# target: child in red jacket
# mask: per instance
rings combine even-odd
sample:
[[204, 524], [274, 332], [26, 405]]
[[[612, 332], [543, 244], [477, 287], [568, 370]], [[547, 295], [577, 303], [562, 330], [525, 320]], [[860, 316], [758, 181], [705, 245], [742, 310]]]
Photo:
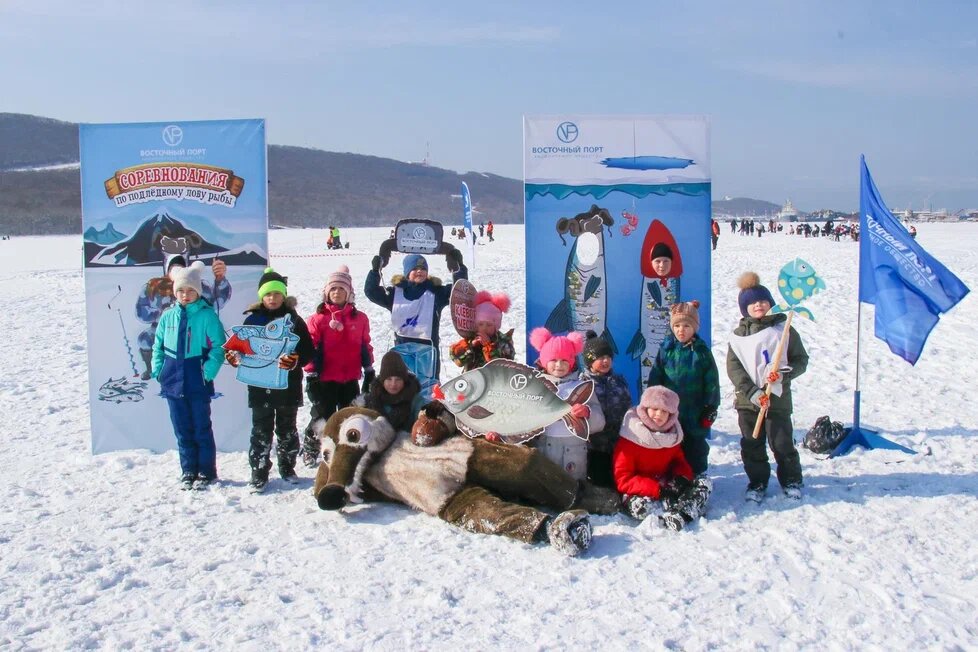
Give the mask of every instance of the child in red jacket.
[[683, 433], [678, 421], [679, 398], [676, 393], [662, 386], [654, 386], [645, 390], [637, 407], [629, 409], [623, 420], [619, 439], [613, 454], [613, 473], [618, 491], [623, 494], [623, 510], [640, 521], [653, 514], [657, 514], [659, 525], [677, 531], [703, 514], [712, 488], [711, 481], [705, 475], [693, 481], [693, 471], [684, 456], [681, 445]]

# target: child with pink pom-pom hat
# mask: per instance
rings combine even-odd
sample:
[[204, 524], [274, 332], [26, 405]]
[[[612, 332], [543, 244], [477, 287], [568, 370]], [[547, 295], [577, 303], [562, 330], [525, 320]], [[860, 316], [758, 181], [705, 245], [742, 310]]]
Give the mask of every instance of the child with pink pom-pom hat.
[[502, 314], [509, 310], [511, 303], [510, 298], [504, 293], [491, 293], [485, 290], [477, 293], [474, 301], [475, 307], [475, 322], [476, 334], [470, 338], [462, 338], [450, 347], [451, 360], [466, 371], [481, 367], [492, 359], [501, 358], [515, 360], [515, 350], [512, 339], [513, 328], [503, 333], [501, 329]]

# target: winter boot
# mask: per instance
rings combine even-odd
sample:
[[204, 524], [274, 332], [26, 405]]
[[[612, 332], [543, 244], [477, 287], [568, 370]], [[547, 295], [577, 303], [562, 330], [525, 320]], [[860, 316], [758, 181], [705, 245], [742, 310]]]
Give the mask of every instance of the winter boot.
[[192, 488], [197, 491], [201, 491], [205, 490], [211, 486], [216, 480], [216, 478], [211, 478], [206, 476], [202, 474], [199, 474], [193, 483]]
[[745, 500], [751, 502], [758, 503], [758, 504], [762, 502], [765, 496], [766, 490], [766, 486], [759, 484], [750, 484], [745, 493]]
[[666, 529], [678, 532], [682, 530], [685, 526], [687, 521], [681, 514], [674, 512], [666, 512], [658, 517], [659, 522], [662, 527]]
[[291, 484], [297, 484], [299, 480], [293, 466], [289, 466], [280, 464], [278, 468], [280, 476], [285, 481]]
[[654, 499], [642, 496], [624, 495], [622, 498], [622, 511], [637, 520], [643, 520], [651, 513]]
[[197, 477], [191, 473], [184, 473], [181, 478], [181, 490], [191, 490]]
[[268, 470], [263, 470], [265, 471], [254, 469], [256, 470], [252, 470], [251, 479], [249, 483], [249, 486], [251, 493], [262, 493], [267, 485], [268, 479]]
[[576, 556], [590, 547], [593, 532], [588, 513], [582, 510], [570, 510], [561, 513], [545, 523], [547, 540], [559, 552], [567, 556]]
[[698, 476], [694, 481], [692, 486], [677, 499], [677, 510], [692, 521], [700, 517], [705, 514], [707, 502], [712, 492], [712, 482], [707, 476]]
[[316, 468], [318, 465], [318, 452], [304, 449], [301, 454], [302, 461], [307, 468]]
[[784, 495], [788, 498], [795, 500], [801, 500], [802, 496], [802, 485], [797, 483], [787, 484], [783, 489]]

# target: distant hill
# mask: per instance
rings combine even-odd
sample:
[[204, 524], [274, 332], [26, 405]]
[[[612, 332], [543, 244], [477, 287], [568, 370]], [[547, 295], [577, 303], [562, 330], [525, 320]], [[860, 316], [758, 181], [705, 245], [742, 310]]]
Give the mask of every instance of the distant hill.
[[[461, 175], [453, 171], [372, 156], [330, 152], [305, 148], [270, 145], [268, 149], [269, 187], [269, 223], [281, 226], [392, 226], [401, 217], [425, 217], [451, 224], [461, 223], [460, 183], [465, 180], [471, 189], [478, 221], [491, 219], [498, 223], [519, 223], [523, 217], [522, 181], [489, 174], [471, 172]], [[78, 168], [38, 169], [78, 162], [78, 125], [24, 114], [0, 113], [0, 232], [13, 234], [81, 232], [79, 176]]]
[[781, 210], [781, 205], [761, 200], [746, 198], [729, 198], [731, 199], [714, 200], [712, 203], [712, 211], [714, 216], [754, 216], [758, 217], [773, 216]]

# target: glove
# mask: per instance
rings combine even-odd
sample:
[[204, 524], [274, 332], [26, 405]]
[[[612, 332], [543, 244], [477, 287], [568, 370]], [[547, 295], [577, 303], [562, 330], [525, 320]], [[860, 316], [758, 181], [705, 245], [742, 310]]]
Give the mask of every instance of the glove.
[[717, 418], [717, 408], [712, 406], [705, 406], [701, 412], [699, 422], [701, 427], [710, 428]]
[[238, 353], [234, 351], [229, 350], [225, 350], [224, 355], [226, 362], [231, 366], [237, 368], [240, 363], [240, 359]]
[[379, 273], [383, 266], [381, 257], [379, 255], [375, 255], [371, 262], [371, 266], [372, 270]]
[[772, 370], [767, 376], [767, 381], [772, 384], [776, 383], [781, 378], [781, 374], [776, 370]]
[[762, 393], [758, 400], [759, 406], [763, 409], [768, 409], [770, 404], [770, 396]]
[[284, 355], [280, 357], [278, 363], [278, 368], [286, 370], [291, 370], [295, 368], [298, 362], [299, 357], [297, 353], [293, 353], [288, 355]]
[[367, 393], [376, 377], [375, 370], [371, 367], [367, 367], [369, 368], [364, 369], [364, 374], [363, 381], [361, 387], [361, 393]]
[[764, 391], [757, 388], [750, 397], [750, 401], [757, 407], [763, 407], [761, 397], [765, 396]]
[[446, 253], [446, 261], [449, 271], [455, 273], [461, 268], [463, 261], [461, 252], [458, 249], [454, 248]]
[[583, 404], [574, 404], [571, 408], [571, 415], [577, 418], [582, 418], [587, 419], [590, 415], [590, 409], [587, 405]]

